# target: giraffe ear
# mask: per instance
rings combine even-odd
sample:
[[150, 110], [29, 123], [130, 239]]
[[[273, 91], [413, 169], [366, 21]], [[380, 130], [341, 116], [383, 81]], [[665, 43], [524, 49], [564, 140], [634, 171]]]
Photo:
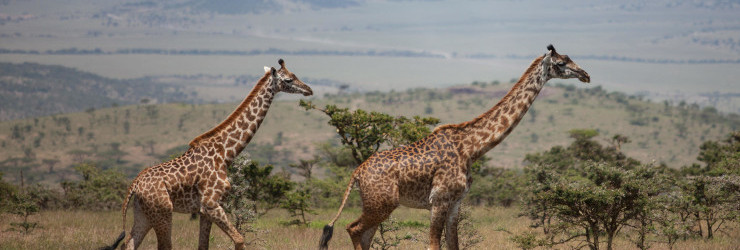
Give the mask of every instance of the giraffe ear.
[[552, 58], [552, 56], [553, 50], [551, 50], [544, 54], [542, 62], [543, 62], [543, 64], [549, 65], [553, 63]]
[[264, 66], [265, 73], [270, 72], [270, 67], [266, 66]]

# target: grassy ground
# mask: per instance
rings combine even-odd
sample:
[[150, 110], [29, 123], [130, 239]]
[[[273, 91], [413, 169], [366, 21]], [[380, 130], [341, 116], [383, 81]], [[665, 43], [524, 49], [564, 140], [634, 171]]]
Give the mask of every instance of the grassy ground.
[[[31, 220], [39, 222], [42, 227], [27, 235], [7, 231], [11, 222], [20, 221], [18, 217], [7, 215], [0, 216], [0, 249], [90, 249], [109, 244], [121, 232], [120, 211], [98, 212], [72, 211], [46, 211], [33, 216]], [[315, 249], [323, 226], [335, 213], [334, 209], [317, 211], [320, 213], [309, 218], [313, 221], [308, 227], [286, 226], [280, 224], [288, 220], [287, 214], [282, 210], [269, 213], [254, 223], [259, 232], [255, 235], [246, 235], [246, 239], [253, 242], [250, 248], [265, 249]], [[527, 219], [517, 217], [519, 210], [515, 208], [485, 207], [474, 207], [471, 211], [471, 223], [482, 241], [472, 248], [477, 249], [517, 249], [509, 239], [511, 235], [505, 231], [516, 234], [532, 230]], [[392, 216], [402, 227], [394, 234], [401, 236], [411, 235], [412, 240], [403, 241], [397, 249], [422, 249], [427, 245], [428, 211], [408, 208], [398, 208]], [[174, 249], [191, 249], [197, 247], [198, 221], [190, 221], [188, 214], [175, 214], [172, 236]], [[740, 231], [736, 225], [726, 234], [719, 234], [713, 240], [692, 239], [678, 243], [673, 249], [737, 249], [740, 244]], [[360, 209], [353, 208], [345, 210], [335, 226], [334, 236], [330, 243], [332, 249], [351, 249], [351, 242], [344, 229], [349, 223], [359, 216]], [[225, 234], [214, 226], [211, 235], [210, 249], [231, 249], [233, 245]], [[625, 238], [621, 237], [615, 241], [614, 249], [635, 249], [636, 247]], [[156, 238], [151, 231], [142, 245], [142, 249], [156, 249]], [[667, 245], [655, 242], [652, 249], [668, 249]], [[131, 230], [132, 217], [129, 211], [127, 230]], [[563, 250], [570, 246], [561, 246]]]

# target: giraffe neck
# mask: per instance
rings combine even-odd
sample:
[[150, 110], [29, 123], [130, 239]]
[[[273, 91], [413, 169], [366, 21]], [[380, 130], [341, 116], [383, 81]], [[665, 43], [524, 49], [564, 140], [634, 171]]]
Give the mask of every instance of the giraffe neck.
[[549, 78], [549, 76], [545, 73], [549, 70], [546, 65], [542, 64], [542, 57], [535, 59], [519, 80], [513, 87], [496, 105], [486, 112], [471, 121], [457, 125], [460, 141], [460, 148], [462, 155], [469, 157], [474, 161], [484, 154], [497, 145], [515, 128], [526, 113]]
[[233, 160], [247, 145], [251, 140], [265, 117], [274, 97], [278, 91], [273, 79], [268, 72], [262, 77], [248, 95], [235, 110], [224, 121], [214, 128], [207, 132], [197, 137], [190, 142], [190, 147], [196, 147], [208, 142], [209, 147], [214, 147], [217, 154], [222, 157], [227, 166], [233, 161]]

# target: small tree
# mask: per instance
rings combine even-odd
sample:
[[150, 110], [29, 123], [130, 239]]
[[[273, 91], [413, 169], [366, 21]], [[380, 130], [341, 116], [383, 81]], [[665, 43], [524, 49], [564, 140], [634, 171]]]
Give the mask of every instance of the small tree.
[[228, 168], [228, 174], [232, 188], [225, 200], [229, 203], [236, 204], [246, 204], [246, 201], [239, 201], [242, 199], [248, 199], [252, 210], [258, 217], [263, 215], [273, 208], [279, 207], [288, 191], [292, 190], [295, 183], [282, 176], [271, 175], [273, 168], [272, 164], [261, 167], [258, 162], [249, 160], [245, 155], [239, 155]]
[[[551, 247], [555, 245], [576, 240], [580, 241], [591, 249], [600, 249], [602, 236], [606, 236], [607, 249], [611, 249], [613, 240], [623, 227], [632, 225], [643, 231], [636, 244], [641, 247], [646, 247], [645, 236], [650, 225], [649, 209], [654, 197], [663, 191], [656, 178], [659, 174], [658, 168], [650, 166], [640, 166], [638, 161], [625, 156], [614, 147], [607, 149], [592, 139], [599, 133], [594, 130], [570, 130], [570, 136], [576, 140], [566, 148], [557, 146], [546, 152], [527, 155], [525, 161], [535, 164], [524, 170], [529, 182], [524, 198], [524, 214], [533, 220], [533, 227], [542, 228], [545, 238], [522, 241]], [[640, 215], [644, 215], [643, 221], [634, 224], [635, 219], [640, 219]], [[619, 137], [620, 143], [627, 143], [626, 138]], [[521, 240], [532, 238], [521, 236], [513, 239]]]
[[300, 175], [304, 177], [307, 182], [311, 180], [314, 166], [320, 161], [320, 157], [316, 156], [315, 157], [309, 160], [305, 160], [301, 159], [298, 164], [291, 164], [289, 165], [290, 167], [299, 169], [301, 171]]
[[10, 208], [7, 212], [21, 216], [24, 220], [21, 222], [10, 222], [12, 232], [13, 231], [18, 231], [27, 234], [31, 233], [33, 230], [39, 226], [38, 222], [33, 222], [29, 221], [29, 217], [39, 212], [39, 207], [33, 199], [28, 195], [24, 192], [20, 192], [13, 195], [11, 203]]
[[714, 233], [727, 226], [727, 222], [735, 220], [740, 216], [738, 209], [740, 193], [740, 176], [734, 175], [724, 175], [719, 177], [705, 176], [699, 176], [689, 177], [687, 185], [684, 186], [684, 192], [692, 195], [695, 219], [705, 223], [698, 223], [699, 227], [699, 235], [706, 236], [707, 240], [713, 238]]
[[309, 222], [306, 217], [307, 214], [316, 214], [315, 211], [310, 208], [309, 201], [311, 197], [310, 190], [300, 188], [287, 194], [286, 197], [281, 204], [281, 208], [286, 209], [294, 220], [287, 224], [295, 224], [308, 225]]
[[1, 213], [7, 210], [11, 204], [11, 200], [14, 196], [16, 194], [17, 190], [16, 186], [4, 181], [3, 178], [4, 173], [0, 171], [0, 213]]
[[[27, 234], [31, 233], [34, 229], [38, 227], [38, 222], [33, 222], [29, 221], [29, 217], [34, 214], [38, 213], [39, 208], [35, 201], [31, 196], [27, 194], [23, 185], [23, 181], [22, 180], [21, 189], [19, 192], [14, 192], [10, 194], [10, 200], [8, 204], [7, 212], [21, 216], [24, 220], [21, 222], [11, 222], [10, 224], [11, 226], [10, 231], [18, 231]], [[21, 170], [21, 180], [23, 177], [23, 173]]]
[[653, 224], [656, 236], [658, 237], [658, 240], [668, 245], [670, 250], [677, 242], [682, 239], [687, 239], [692, 233], [692, 229], [696, 223], [694, 219], [695, 209], [690, 196], [678, 189], [659, 195], [656, 203], [657, 207], [652, 210]]
[[476, 161], [471, 168], [472, 176], [476, 183], [470, 189], [468, 195], [466, 195], [465, 200], [472, 205], [500, 205], [506, 207], [510, 206], [520, 199], [519, 195], [522, 191], [524, 178], [522, 174], [517, 170], [492, 167], [487, 167], [486, 162], [490, 159], [484, 155]]
[[122, 199], [125, 195], [129, 184], [122, 172], [113, 169], [101, 170], [98, 166], [88, 163], [82, 163], [73, 168], [82, 176], [82, 180], [78, 181], [63, 181], [62, 185], [68, 205], [73, 208], [80, 208], [90, 210], [98, 210], [119, 209]]
[[694, 211], [694, 217], [699, 223], [699, 235], [712, 239], [715, 233], [726, 226], [726, 222], [734, 220], [740, 215], [736, 207], [740, 207], [740, 183], [740, 138], [740, 130], [730, 134], [726, 139], [719, 141], [706, 141], [701, 145], [698, 160], [705, 163], [703, 167], [696, 164], [682, 169], [682, 172], [688, 175], [687, 180], [682, 187], [684, 192], [691, 195]]
[[352, 112], [347, 108], [339, 108], [334, 105], [328, 105], [323, 109], [317, 108], [312, 103], [301, 100], [299, 105], [307, 110], [313, 109], [320, 111], [330, 117], [329, 124], [336, 128], [342, 144], [349, 148], [357, 166], [380, 149], [383, 144], [386, 143], [393, 147], [419, 140], [431, 132], [428, 126], [439, 123], [438, 119], [429, 117], [425, 118], [416, 116], [412, 118], [400, 117], [393, 117], [387, 114], [376, 112], [369, 112], [359, 109]]
[[645, 183], [640, 181], [638, 174], [633, 171], [624, 170], [604, 164], [589, 164], [584, 172], [588, 174], [585, 179], [579, 178], [558, 177], [550, 186], [551, 190], [545, 193], [542, 197], [550, 202], [553, 206], [554, 217], [573, 228], [580, 228], [589, 248], [595, 250], [600, 248], [600, 236], [606, 235], [607, 249], [612, 249], [612, 242], [617, 233], [631, 220], [635, 218], [645, 204], [646, 198], [641, 191], [641, 186]]
[[398, 247], [402, 240], [409, 240], [414, 237], [409, 234], [402, 237], [396, 234], [400, 229], [397, 220], [393, 217], [389, 217], [386, 221], [382, 222], [378, 227], [378, 231], [379, 233], [378, 237], [374, 237], [371, 246], [372, 249], [379, 249], [384, 250], [393, 248]]
[[49, 174], [54, 172], [54, 166], [60, 162], [60, 160], [56, 159], [43, 159], [42, 162], [43, 164], [47, 165]]
[[[327, 143], [323, 143], [318, 146], [318, 156], [321, 160], [317, 164], [326, 170], [327, 174], [332, 177], [322, 179], [312, 178], [306, 182], [311, 192], [311, 203], [316, 207], [326, 208], [333, 207], [338, 207], [340, 200], [335, 197], [342, 197], [345, 188], [352, 172], [349, 170], [354, 166], [355, 162], [348, 149], [343, 147], [334, 145]], [[359, 196], [355, 193], [351, 193], [348, 201], [348, 205], [353, 206], [359, 204]]]

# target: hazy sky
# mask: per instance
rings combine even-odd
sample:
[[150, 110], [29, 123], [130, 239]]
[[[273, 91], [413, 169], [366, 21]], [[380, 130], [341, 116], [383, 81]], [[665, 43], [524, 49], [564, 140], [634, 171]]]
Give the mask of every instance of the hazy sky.
[[[213, 1], [191, 1], [184, 5], [169, 0], [146, 5], [136, 1], [103, 2], [88, 0], [51, 1], [11, 1], [0, 9], [0, 14], [9, 19], [0, 28], [0, 48], [45, 51], [71, 48], [100, 49], [107, 52], [135, 48], [174, 50], [229, 50], [244, 51], [277, 49], [284, 52], [245, 56], [100, 55], [77, 56], [0, 54], [0, 61], [22, 62], [27, 61], [66, 65], [106, 76], [121, 78], [169, 74], [257, 74], [263, 65], [274, 64], [275, 58], [284, 57], [291, 67], [307, 76], [342, 81], [362, 88], [383, 90], [425, 86], [445, 86], [479, 80], [506, 80], [520, 76], [532, 58], [545, 52], [545, 45], [552, 43], [561, 52], [569, 55], [592, 75], [593, 83], [611, 90], [678, 95], [693, 95], [710, 92], [737, 93], [740, 61], [740, 3], [736, 1], [451, 1], [357, 1], [337, 7], [323, 1], [305, 1], [247, 2], [227, 0]], [[299, 54], [303, 51], [320, 51], [326, 54]]]

